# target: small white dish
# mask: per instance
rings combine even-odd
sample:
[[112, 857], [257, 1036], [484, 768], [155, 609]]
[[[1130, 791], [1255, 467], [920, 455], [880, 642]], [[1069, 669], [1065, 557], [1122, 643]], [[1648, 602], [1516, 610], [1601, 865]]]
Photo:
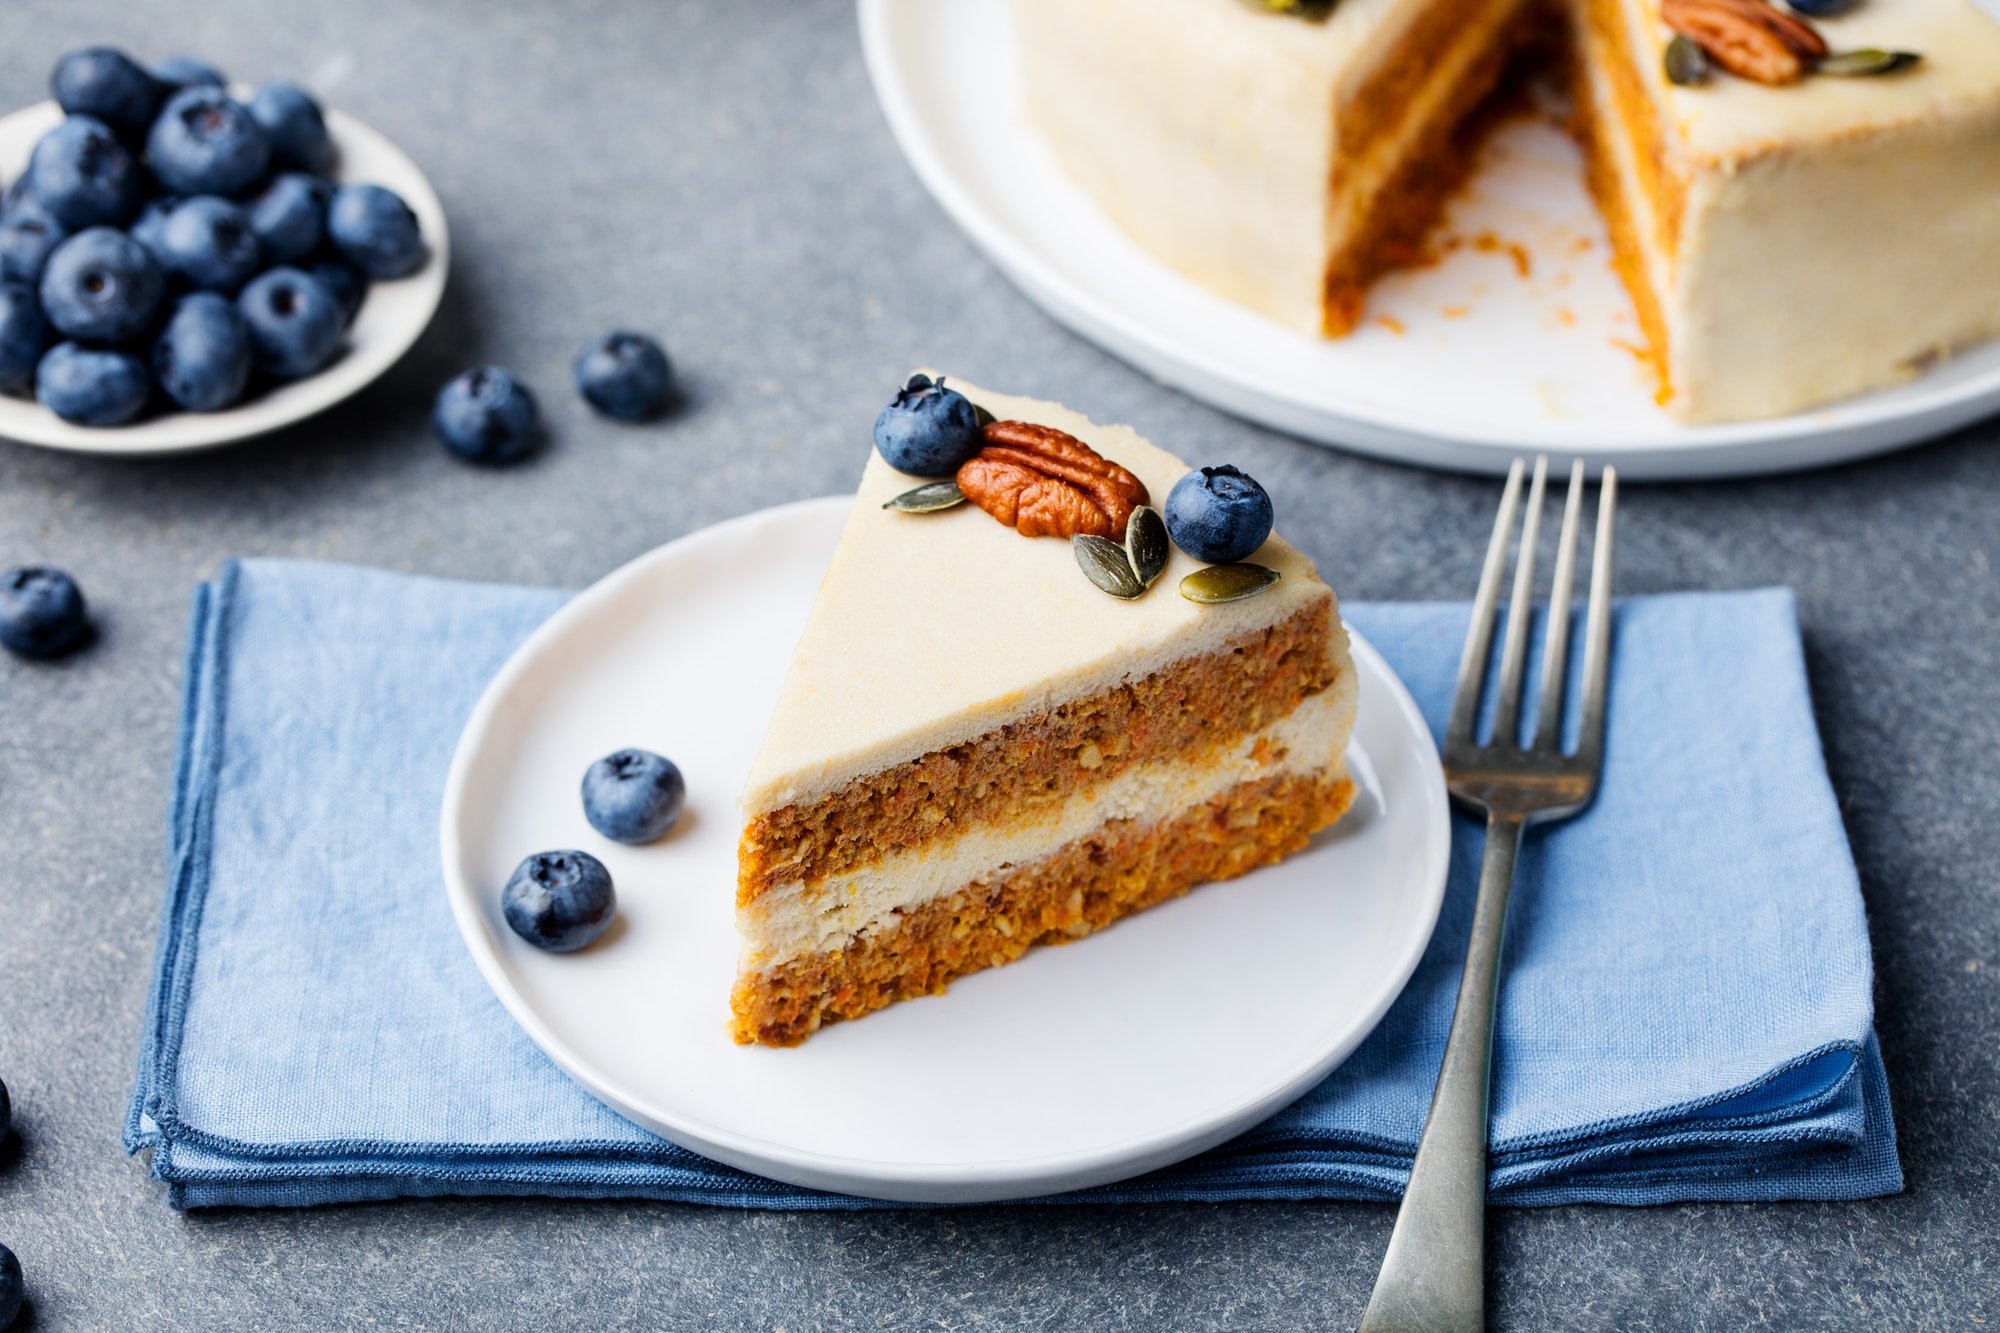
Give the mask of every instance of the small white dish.
[[[326, 110], [326, 123], [340, 154], [334, 178], [338, 183], [376, 183], [397, 192], [417, 215], [428, 251], [424, 267], [404, 279], [372, 284], [347, 333], [344, 349], [334, 362], [313, 377], [275, 387], [233, 408], [214, 413], [172, 412], [148, 417], [124, 427], [96, 428], [70, 424], [30, 399], [0, 394], [0, 438], [69, 451], [125, 455], [161, 455], [204, 450], [271, 432], [316, 414], [348, 398], [381, 375], [411, 347], [429, 323], [442, 298], [449, 270], [450, 244], [444, 210], [434, 190], [412, 161], [383, 136], [341, 112]], [[0, 117], [0, 179], [10, 183], [25, 169], [36, 141], [64, 117], [52, 100]]]
[[[1082, 941], [960, 980], [949, 991], [826, 1028], [795, 1050], [736, 1046], [726, 1030], [734, 971], [735, 801], [851, 502], [843, 497], [787, 505], [725, 523], [652, 551], [577, 596], [530, 637], [491, 683], [465, 726], [447, 781], [440, 832], [446, 893], [469, 950], [508, 1011], [556, 1063], [607, 1104], [680, 1145], [723, 1162], [800, 1186], [906, 1201], [974, 1202], [1061, 1192], [1123, 1178], [1184, 1158], [1236, 1135], [1308, 1090], [1368, 1034], [1402, 988], [1429, 940], [1442, 898], [1451, 835], [1439, 759], [1416, 705], [1375, 651], [1356, 639], [1361, 705], [1350, 762], [1362, 791], [1351, 814], [1301, 855], [1232, 883], [1206, 886]], [[564, 846], [585, 849], [608, 864], [619, 892], [619, 916], [603, 941], [575, 955], [548, 955], [525, 944], [503, 922], [498, 892], [523, 855]], [[578, 783], [592, 760], [629, 745], [669, 755], [686, 773], [690, 800], [679, 826], [657, 845], [631, 849], [595, 835], [581, 813]]]
[[1904, 385], [1785, 418], [1699, 427], [1681, 426], [1654, 403], [1652, 382], [1628, 347], [1640, 341], [1629, 299], [1610, 268], [1606, 230], [1584, 186], [1576, 146], [1549, 124], [1514, 123], [1501, 131], [1472, 187], [1452, 205], [1452, 233], [1490, 243], [1459, 248], [1434, 267], [1394, 274], [1374, 289], [1362, 328], [1340, 341], [1302, 335], [1209, 292], [1152, 258], [1121, 231], [1067, 175], [1021, 114], [1019, 51], [1005, 0], [859, 0], [859, 19], [866, 62], [890, 128], [920, 180], [987, 257], [1053, 317], [1160, 380], [1226, 410], [1303, 438], [1403, 462], [1499, 474], [1524, 452], [1615, 465], [1626, 480], [1718, 477], [1795, 469], [1853, 459], [1935, 437], [2000, 410], [2000, 341], [1969, 349]]

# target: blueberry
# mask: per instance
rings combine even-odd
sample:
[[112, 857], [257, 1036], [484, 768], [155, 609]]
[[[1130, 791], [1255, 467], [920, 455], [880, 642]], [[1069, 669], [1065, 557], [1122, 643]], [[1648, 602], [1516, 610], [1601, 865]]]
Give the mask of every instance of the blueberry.
[[616, 331], [595, 340], [578, 355], [572, 369], [577, 390], [596, 410], [620, 420], [637, 421], [656, 416], [666, 407], [672, 388], [672, 366], [658, 341], [641, 333]]
[[0, 222], [0, 278], [10, 278], [32, 284], [37, 282], [47, 257], [68, 234], [53, 218], [36, 209], [6, 215]]
[[336, 192], [328, 211], [327, 230], [330, 239], [344, 257], [372, 281], [402, 278], [423, 265], [425, 250], [418, 219], [405, 202], [396, 193], [376, 185], [343, 186]]
[[299, 379], [317, 372], [330, 360], [339, 346], [343, 326], [338, 303], [316, 279], [294, 267], [277, 267], [251, 280], [238, 298], [238, 306], [247, 321], [258, 367], [280, 379]]
[[83, 595], [75, 582], [67, 573], [48, 567], [30, 566], [11, 569], [0, 575], [0, 644], [18, 655], [33, 658], [53, 658], [78, 645], [87, 633], [88, 623]]
[[165, 270], [196, 289], [234, 294], [264, 265], [261, 247], [246, 211], [230, 201], [213, 196], [197, 196], [181, 202], [163, 217], [157, 232], [158, 247], [155, 256]]
[[74, 230], [105, 224], [123, 224], [137, 208], [147, 188], [141, 166], [106, 125], [88, 116], [72, 116], [43, 136], [32, 152], [26, 180], [37, 201], [64, 227]]
[[322, 283], [341, 310], [343, 327], [351, 323], [366, 296], [368, 285], [367, 279], [341, 258], [323, 253], [308, 265], [306, 271]]
[[1164, 508], [1164, 518], [1172, 541], [1190, 556], [1213, 565], [1242, 561], [1263, 545], [1273, 528], [1273, 509], [1269, 496], [1259, 484], [1233, 466], [1204, 467], [1186, 474], [1171, 489]]
[[615, 841], [635, 845], [649, 843], [664, 835], [676, 823], [685, 802], [685, 782], [674, 762], [646, 750], [623, 749], [593, 763], [585, 773], [581, 787], [584, 812], [589, 823], [599, 833]]
[[107, 227], [92, 227], [63, 240], [49, 255], [37, 287], [48, 323], [65, 336], [88, 344], [116, 344], [141, 336], [154, 328], [165, 294], [165, 278], [150, 252], [127, 234]]
[[19, 1315], [25, 1301], [25, 1282], [21, 1266], [13, 1251], [0, 1243], [0, 1333], [12, 1326]]
[[249, 110], [269, 140], [274, 158], [277, 162], [309, 172], [325, 174], [332, 168], [336, 155], [319, 103], [296, 84], [286, 81], [271, 81], [257, 86], [249, 102]]
[[174, 55], [155, 63], [149, 71], [155, 81], [170, 92], [190, 86], [202, 85], [226, 87], [226, 77], [212, 65], [188, 55]]
[[334, 190], [330, 183], [318, 177], [296, 172], [285, 172], [275, 177], [247, 206], [250, 225], [269, 260], [274, 263], [295, 264], [313, 254], [323, 240], [327, 210]]
[[92, 116], [123, 136], [135, 141], [143, 137], [158, 107], [161, 88], [145, 70], [121, 52], [109, 47], [95, 47], [67, 53], [58, 60], [50, 79], [51, 93], [67, 114]]
[[[4, 1142], [11, 1128], [11, 1105], [7, 1089], [4, 1080], [0, 1080], [0, 1142]], [[5, 1323], [4, 1319], [0, 1319], [0, 1328], [4, 1328]]]
[[538, 405], [530, 390], [513, 375], [502, 368], [489, 366], [468, 371], [451, 380], [437, 395], [432, 419], [435, 433], [448, 450], [470, 461], [491, 464], [511, 463], [524, 456], [533, 445], [539, 421]]
[[0, 393], [17, 393], [30, 387], [48, 337], [47, 326], [34, 290], [19, 280], [0, 276]]
[[32, 185], [29, 175], [25, 172], [0, 194], [0, 219], [9, 219], [25, 211], [31, 211], [37, 216], [53, 220], [53, 216], [40, 203], [32, 191]]
[[876, 448], [894, 469], [917, 476], [948, 476], [978, 453], [983, 444], [980, 423], [974, 407], [964, 396], [946, 387], [942, 376], [934, 385], [926, 375], [916, 374], [878, 416], [873, 433]]
[[136, 357], [120, 351], [88, 348], [66, 341], [48, 351], [37, 366], [35, 388], [37, 399], [63, 420], [84, 426], [109, 427], [124, 425], [137, 417], [146, 407], [151, 391], [151, 381], [144, 364]]
[[504, 915], [510, 927], [533, 946], [554, 952], [571, 952], [587, 946], [601, 936], [614, 916], [617, 900], [608, 869], [592, 855], [575, 849], [536, 853], [522, 860], [501, 892]]
[[162, 390], [177, 404], [191, 411], [208, 412], [228, 408], [240, 400], [249, 380], [254, 354], [248, 323], [234, 302], [213, 292], [193, 292], [180, 300], [152, 350], [152, 370]]
[[147, 140], [147, 154], [154, 173], [168, 192], [189, 195], [210, 194], [232, 196], [244, 193], [263, 179], [269, 167], [270, 145], [266, 135], [246, 107], [230, 98], [224, 88], [197, 84], [175, 92], [155, 120]]

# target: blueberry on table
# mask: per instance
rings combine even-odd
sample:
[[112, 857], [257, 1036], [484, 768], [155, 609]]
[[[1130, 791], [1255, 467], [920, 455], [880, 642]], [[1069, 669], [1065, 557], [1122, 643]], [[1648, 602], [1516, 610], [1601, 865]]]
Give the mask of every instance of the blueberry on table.
[[63, 54], [53, 69], [50, 82], [51, 94], [67, 114], [92, 116], [128, 139], [142, 139], [159, 105], [162, 87], [141, 67], [118, 49], [94, 47]]
[[1273, 528], [1273, 509], [1269, 496], [1257, 482], [1231, 465], [1199, 468], [1184, 475], [1170, 491], [1164, 509], [1165, 522], [1174, 544], [1195, 558], [1214, 565], [1242, 561], [1263, 545]]
[[48, 330], [36, 295], [26, 283], [0, 275], [0, 393], [18, 393], [30, 387], [48, 339]]
[[74, 115], [44, 135], [33, 150], [25, 180], [36, 202], [66, 228], [76, 230], [104, 224], [121, 225], [136, 211], [147, 189], [143, 171], [133, 156], [102, 121]]
[[873, 432], [874, 443], [885, 460], [897, 470], [917, 476], [949, 476], [978, 453], [983, 443], [980, 423], [973, 405], [962, 395], [946, 387], [942, 376], [934, 384], [926, 375], [916, 373], [877, 418]]
[[235, 303], [214, 292], [194, 292], [180, 299], [152, 350], [152, 370], [160, 388], [179, 406], [190, 411], [209, 412], [231, 407], [243, 397], [254, 362], [254, 347], [248, 323]]
[[344, 260], [336, 256], [323, 254], [310, 261], [305, 270], [325, 287], [341, 311], [343, 327], [351, 323], [366, 296], [368, 285], [367, 279]]
[[587, 820], [597, 832], [615, 841], [636, 846], [652, 842], [671, 829], [683, 809], [686, 785], [679, 769], [671, 760], [642, 749], [623, 749], [594, 762], [586, 772], [581, 787], [583, 807]]
[[448, 450], [470, 461], [488, 464], [508, 464], [524, 456], [533, 445], [539, 422], [538, 405], [530, 390], [507, 370], [490, 366], [467, 371], [446, 384], [435, 400], [433, 419], [435, 433]]
[[139, 358], [123, 351], [85, 347], [73, 342], [63, 342], [46, 352], [36, 368], [35, 397], [58, 417], [73, 424], [92, 427], [113, 427], [128, 424], [143, 412], [151, 398], [152, 383], [146, 367]]
[[585, 851], [558, 850], [529, 855], [518, 865], [502, 891], [503, 912], [510, 927], [528, 943], [552, 952], [571, 952], [585, 947], [604, 934], [617, 908], [612, 878], [604, 865]]
[[343, 323], [337, 302], [315, 278], [293, 267], [277, 267], [258, 276], [244, 288], [236, 303], [247, 322], [258, 367], [277, 378], [289, 381], [311, 375], [328, 363], [340, 345]]
[[12, 1327], [19, 1315], [25, 1301], [25, 1278], [20, 1264], [14, 1253], [4, 1245], [0, 1243], [0, 1333]]
[[599, 412], [622, 421], [641, 421], [658, 415], [666, 407], [672, 390], [672, 367], [660, 343], [646, 334], [616, 330], [593, 341], [577, 357], [572, 368], [577, 391]]
[[262, 248], [246, 211], [234, 203], [215, 196], [197, 196], [181, 202], [166, 215], [158, 227], [158, 250], [153, 252], [163, 268], [196, 289], [234, 294], [263, 266]]
[[412, 273], [424, 263], [425, 249], [418, 220], [405, 201], [395, 193], [379, 185], [354, 185], [337, 190], [330, 205], [326, 224], [328, 236], [341, 255], [372, 281], [394, 280]]
[[278, 174], [247, 206], [250, 226], [268, 259], [273, 263], [296, 264], [308, 258], [319, 248], [324, 237], [326, 216], [333, 192], [332, 184], [320, 178], [297, 171]]
[[225, 88], [196, 84], [174, 93], [153, 123], [147, 142], [147, 155], [154, 174], [168, 192], [189, 195], [240, 195], [260, 182], [268, 172], [271, 150], [267, 136], [246, 107], [230, 98]]
[[335, 160], [336, 152], [317, 101], [296, 84], [281, 80], [262, 83], [254, 91], [248, 104], [250, 112], [269, 140], [274, 158], [278, 163], [305, 171], [323, 174], [330, 170]]
[[125, 233], [108, 227], [91, 227], [64, 240], [49, 255], [37, 286], [44, 314], [55, 330], [64, 336], [88, 344], [108, 345], [126, 342], [153, 330], [165, 298], [165, 277], [149, 251]]
[[51, 217], [37, 209], [6, 215], [0, 219], [0, 279], [14, 279], [30, 284], [37, 283], [47, 257], [69, 232]]
[[174, 55], [155, 63], [149, 71], [155, 81], [170, 92], [197, 85], [224, 87], [227, 81], [222, 72], [206, 62], [187, 55]]
[[11, 1128], [11, 1105], [7, 1089], [4, 1081], [0, 1079], [0, 1141], [4, 1141]]
[[32, 658], [53, 658], [80, 644], [87, 631], [88, 623], [83, 595], [72, 577], [59, 570], [38, 565], [11, 569], [0, 575], [0, 645], [19, 655]]

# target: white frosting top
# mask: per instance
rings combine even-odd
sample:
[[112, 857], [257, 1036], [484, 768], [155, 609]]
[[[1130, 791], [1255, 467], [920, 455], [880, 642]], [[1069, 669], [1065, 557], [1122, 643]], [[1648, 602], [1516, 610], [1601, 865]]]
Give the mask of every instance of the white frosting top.
[[[924, 481], [898, 472], [872, 452], [854, 506], [792, 661], [777, 706], [739, 803], [746, 816], [825, 795], [857, 777], [969, 739], [1065, 700], [1093, 694], [1215, 649], [1234, 636], [1283, 620], [1312, 599], [1331, 597], [1307, 558], [1275, 535], [1251, 559], [1280, 571], [1283, 580], [1257, 597], [1222, 605], [1198, 605], [1180, 596], [1177, 584], [1201, 564], [1175, 548], [1164, 573], [1142, 598], [1122, 602], [1095, 588], [1079, 568], [1069, 542], [1049, 537], [1027, 539], [971, 504], [929, 515], [884, 511], [883, 502]], [[1123, 426], [1100, 426], [1057, 404], [993, 394], [953, 379], [949, 384], [1000, 419], [1027, 420], [1067, 431], [1143, 480], [1157, 509], [1187, 466]]]

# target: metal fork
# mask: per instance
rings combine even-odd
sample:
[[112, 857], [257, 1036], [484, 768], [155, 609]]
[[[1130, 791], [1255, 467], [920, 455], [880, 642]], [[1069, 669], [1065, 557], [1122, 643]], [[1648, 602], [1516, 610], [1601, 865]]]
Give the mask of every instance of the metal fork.
[[1536, 460], [1513, 584], [1490, 742], [1480, 744], [1475, 734], [1499, 599], [1525, 468], [1518, 458], [1510, 470], [1475, 599], [1442, 756], [1449, 792], [1459, 803], [1486, 816], [1486, 838], [1473, 922], [1454, 1015], [1429, 1114], [1383, 1264], [1359, 1333], [1473, 1333], [1484, 1328], [1483, 1233], [1491, 1043], [1501, 946], [1516, 857], [1527, 825], [1570, 817], [1590, 803], [1600, 774], [1606, 711], [1617, 482], [1615, 468], [1604, 468], [1600, 491], [1583, 664], [1582, 712], [1576, 753], [1563, 754], [1563, 719], [1571, 594], [1584, 475], [1581, 459], [1572, 468], [1551, 592], [1536, 732], [1525, 748], [1518, 741], [1537, 542], [1547, 471], [1546, 456]]

